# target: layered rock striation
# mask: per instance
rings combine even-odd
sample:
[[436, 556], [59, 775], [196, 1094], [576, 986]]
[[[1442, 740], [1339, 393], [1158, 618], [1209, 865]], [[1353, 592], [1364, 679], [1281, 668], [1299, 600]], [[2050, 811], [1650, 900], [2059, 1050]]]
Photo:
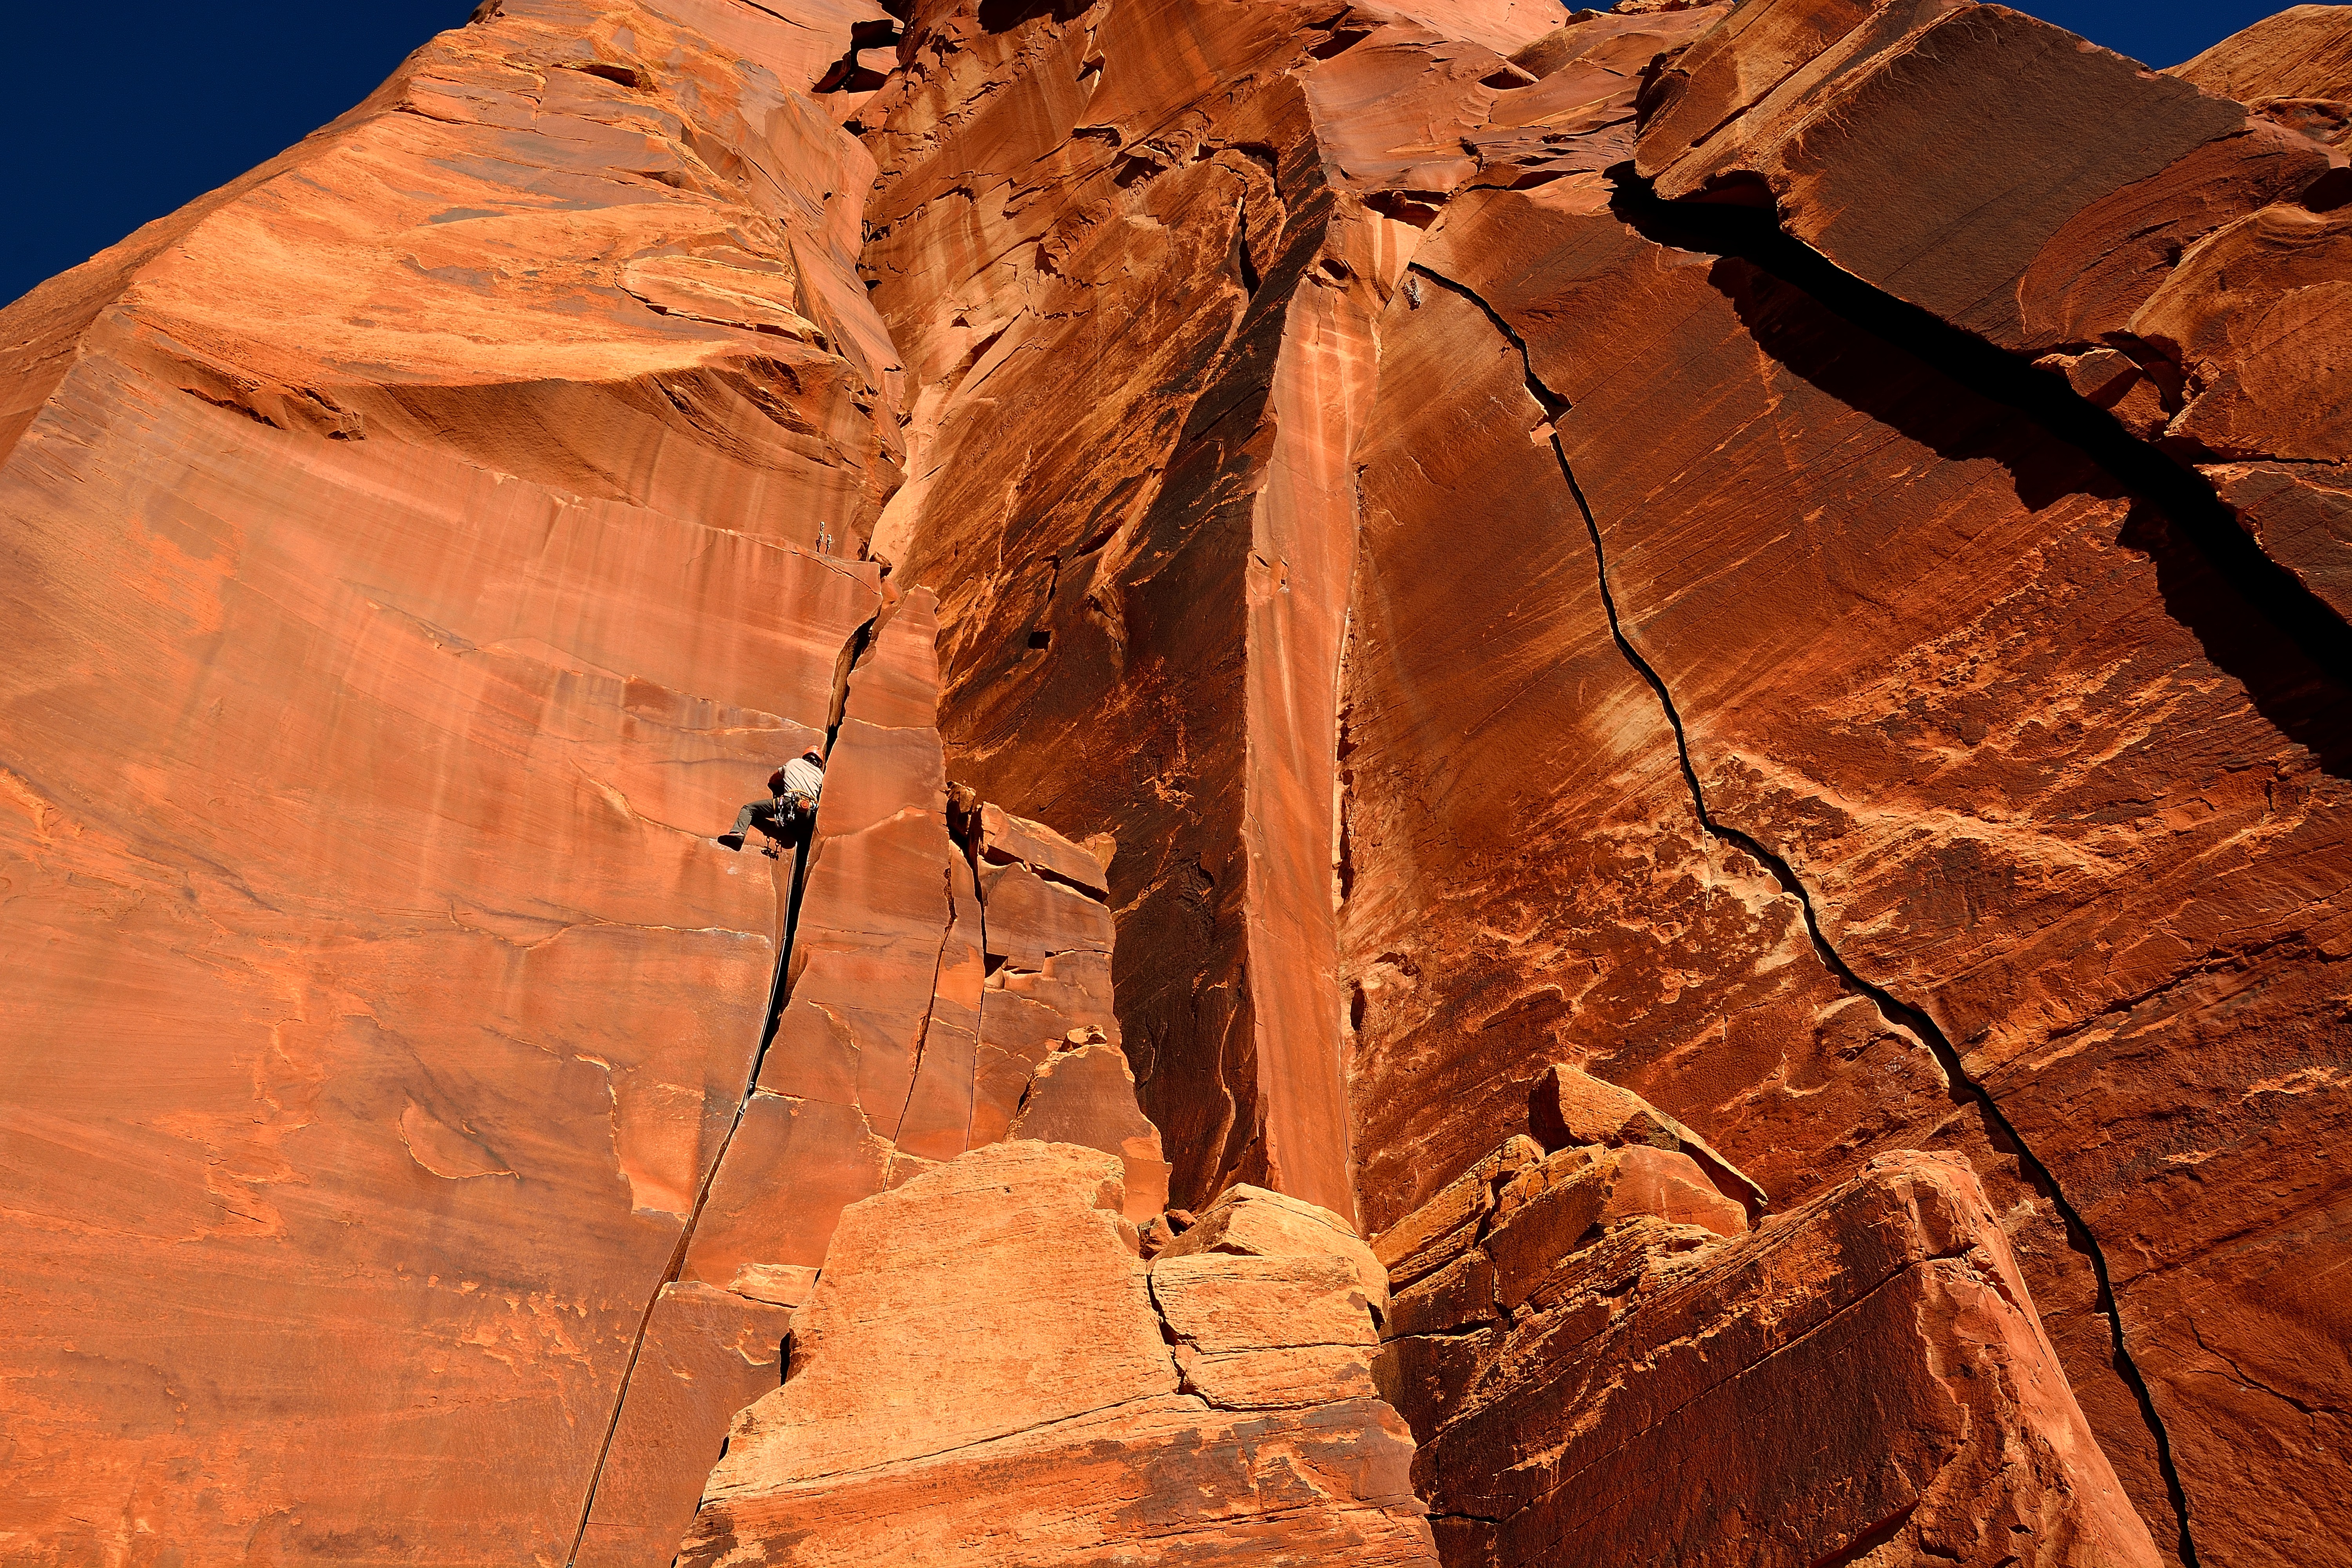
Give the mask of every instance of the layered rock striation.
[[[2333, 1561], [2351, 1493], [2346, 1310], [2352, 445], [2342, 424], [2352, 6], [2298, 5], [2164, 73], [1972, 0], [1395, 4], [1213, 0], [498, 0], [331, 127], [0, 312], [0, 595], [19, 646], [0, 687], [0, 926], [23, 958], [0, 993], [8, 1450], [0, 1558], [36, 1564], [1243, 1561], [2297, 1563]], [[735, 854], [709, 839], [778, 763], [814, 745], [829, 767], [809, 841]]]
[[2071, 1394], [1991, 1210], [1966, 1163], [1948, 1156], [1891, 1155], [1750, 1238], [1691, 1170], [1673, 1173], [1645, 1148], [1601, 1157], [1573, 1147], [1542, 1159], [1507, 1147], [1474, 1173], [1492, 1202], [1482, 1215], [1399, 1258], [1406, 1269], [1431, 1269], [1397, 1292], [1393, 1376], [1400, 1398], [1428, 1416], [1417, 1479], [1437, 1510], [1449, 1562], [1505, 1564], [1595, 1560], [1729, 1563], [1843, 1553], [1848, 1561], [2153, 1564], [2159, 1557]]

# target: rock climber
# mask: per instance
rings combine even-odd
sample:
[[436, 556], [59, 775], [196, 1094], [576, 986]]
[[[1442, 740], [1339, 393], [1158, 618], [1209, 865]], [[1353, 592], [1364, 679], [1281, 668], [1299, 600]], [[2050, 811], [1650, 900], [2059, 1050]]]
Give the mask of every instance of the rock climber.
[[811, 826], [825, 773], [823, 754], [812, 748], [769, 775], [770, 798], [747, 803], [740, 811], [730, 830], [714, 841], [733, 851], [741, 849], [747, 829], [755, 825], [774, 839], [793, 844], [804, 837]]

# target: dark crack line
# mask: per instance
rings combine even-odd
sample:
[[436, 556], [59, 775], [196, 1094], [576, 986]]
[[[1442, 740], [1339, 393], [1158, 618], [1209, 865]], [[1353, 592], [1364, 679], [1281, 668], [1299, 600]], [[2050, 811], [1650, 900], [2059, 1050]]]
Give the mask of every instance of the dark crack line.
[[905, 1129], [906, 1120], [918, 1089], [928, 1047], [928, 1037], [936, 1012], [946, 958], [952, 940], [958, 914], [951, 867], [942, 870], [947, 914], [940, 950], [935, 958], [934, 976], [926, 1010], [917, 1036], [908, 1089], [890, 1137], [895, 1149]]
[[[987, 1036], [986, 976], [987, 973], [988, 936], [985, 900], [982, 894], [977, 864], [977, 848], [980, 836], [975, 826], [972, 831], [971, 844], [966, 847], [971, 868], [979, 928], [978, 940], [982, 959], [983, 980], [974, 1016], [973, 1034], [975, 1051], [975, 1066]], [[976, 1084], [973, 1093], [968, 1098], [963, 1145], [968, 1150], [972, 1147], [971, 1131], [977, 1103]]]
[[[575, 1568], [597, 1497], [661, 1290], [678, 1279], [697, 1227], [733, 1140], [756, 1093], [766, 1055], [777, 1030], [788, 985], [788, 971], [808, 869], [815, 842], [814, 811], [800, 845], [796, 846], [784, 928], [766, 1003], [760, 1041], [732, 1120], [706, 1171], [663, 1276], [650, 1294], [634, 1336], [602, 1444], [584, 1496], [574, 1538], [563, 1568]], [[873, 640], [877, 621], [871, 618], [854, 632], [836, 664], [835, 690], [825, 734], [824, 753], [828, 762], [845, 712], [848, 677]]]
[[1594, 554], [1598, 589], [1612, 639], [1624, 659], [1652, 689], [1671, 728], [1680, 768], [1702, 830], [1745, 851], [1769, 870], [1786, 893], [1798, 902], [1815, 953], [1842, 983], [1872, 1001], [1888, 1020], [1908, 1029], [1927, 1044], [1948, 1079], [1948, 1092], [1956, 1104], [1976, 1108], [2013, 1153], [2030, 1182], [2057, 1209], [2072, 1243], [2090, 1260], [2097, 1287], [2096, 1307], [2109, 1319], [2114, 1369], [2132, 1391], [2156, 1448], [2158, 1463], [2178, 1521], [2179, 1555], [2185, 1568], [2200, 1568], [2190, 1531], [2189, 1504], [2166, 1428], [2147, 1384], [2130, 1354], [2108, 1264], [2095, 1233], [2064, 1194], [2050, 1168], [2030, 1147], [1989, 1089], [1969, 1074], [1959, 1052], [1932, 1017], [1858, 974], [1839, 954], [1823, 931], [1812, 897], [1790, 863], [1753, 837], [1714, 817], [1695, 769], [1685, 723], [1663, 678], [1631, 641], [1623, 628], [1610, 584], [1603, 538], [1555, 426], [1571, 405], [1543, 383], [1534, 369], [1530, 347], [1508, 321], [1473, 289], [1417, 262], [1409, 269], [1475, 304], [1521, 357], [1527, 390], [1555, 425], [1549, 442], [1561, 473], [1586, 526]]
[[2189, 1326], [2200, 1348], [2229, 1368], [2228, 1377], [2241, 1386], [2263, 1393], [2291, 1406], [2308, 1419], [2315, 1419], [2322, 1415], [2338, 1416], [2348, 1414], [2343, 1407], [2314, 1405], [2252, 1377], [2237, 1360], [2209, 1342], [2193, 1321]]

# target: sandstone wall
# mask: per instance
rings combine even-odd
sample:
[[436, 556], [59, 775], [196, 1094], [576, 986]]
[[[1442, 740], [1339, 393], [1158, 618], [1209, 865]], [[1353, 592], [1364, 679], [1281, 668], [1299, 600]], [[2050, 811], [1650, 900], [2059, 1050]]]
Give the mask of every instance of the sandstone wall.
[[[20, 648], [0, 689], [0, 920], [26, 959], [2, 990], [10, 1467], [0, 1557], [31, 1563], [667, 1563], [774, 1561], [1417, 1560], [2000, 1561], [2256, 1564], [2333, 1561], [2344, 1508], [2344, 919], [2352, 521], [2341, 375], [2351, 7], [2301, 6], [2161, 75], [2004, 7], [1952, 0], [1638, 0], [1599, 15], [1537, 5], [962, 0], [505, 0], [429, 44], [352, 115], [0, 313], [0, 587]], [[826, 749], [828, 791], [805, 857], [709, 841], [780, 760]], [[896, 1363], [978, 1310], [1003, 1339]], [[1635, 1109], [1587, 1138], [1564, 1094]]]
[[735, 5], [523, 5], [430, 43], [363, 106], [234, 186], [157, 224], [9, 309], [0, 477], [5, 537], [5, 937], [21, 963], [2, 1001], [11, 1333], [0, 1356], [9, 1445], [0, 1556], [20, 1563], [561, 1562], [571, 1550], [631, 1351], [751, 1071], [782, 931], [773, 863], [707, 842], [780, 757], [824, 736], [840, 656], [881, 600], [856, 544], [896, 480], [890, 347], [853, 273], [867, 156], [801, 95], [861, 8], [784, 19]]

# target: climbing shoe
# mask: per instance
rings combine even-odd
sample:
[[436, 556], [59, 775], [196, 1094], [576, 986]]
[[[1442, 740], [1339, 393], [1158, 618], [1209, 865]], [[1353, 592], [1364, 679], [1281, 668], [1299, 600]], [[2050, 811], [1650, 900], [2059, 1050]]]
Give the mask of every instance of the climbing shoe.
[[745, 839], [742, 835], [730, 832], [717, 837], [714, 842], [732, 851], [740, 851]]

